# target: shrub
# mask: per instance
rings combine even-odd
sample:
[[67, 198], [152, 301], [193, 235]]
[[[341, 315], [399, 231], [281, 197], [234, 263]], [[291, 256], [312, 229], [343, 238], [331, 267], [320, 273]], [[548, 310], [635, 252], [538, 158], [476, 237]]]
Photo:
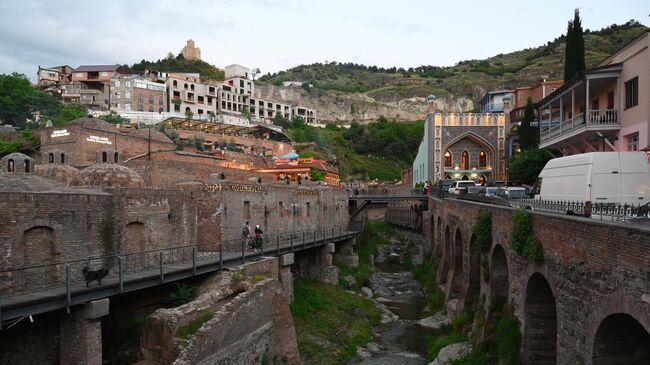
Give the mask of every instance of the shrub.
[[526, 257], [536, 262], [540, 263], [544, 261], [544, 256], [543, 247], [540, 241], [533, 236], [529, 236], [524, 247], [523, 254]]
[[185, 325], [178, 328], [176, 333], [177, 337], [183, 339], [187, 339], [194, 335], [202, 326], [204, 324], [211, 319], [213, 315], [213, 311], [208, 311], [198, 318]]
[[510, 246], [512, 250], [521, 255], [523, 251], [525, 244], [532, 232], [532, 225], [529, 214], [525, 210], [519, 209], [513, 215], [512, 230], [511, 235]]
[[188, 285], [184, 283], [176, 284], [177, 291], [169, 295], [172, 300], [172, 306], [179, 306], [190, 302], [196, 298], [198, 294], [198, 287], [194, 285]]
[[497, 349], [501, 364], [508, 365], [516, 365], [520, 364], [519, 351], [522, 339], [517, 318], [511, 314], [498, 321], [496, 326], [497, 342]]
[[482, 252], [486, 252], [490, 248], [492, 241], [492, 237], [491, 233], [492, 229], [491, 222], [491, 212], [484, 210], [480, 210], [477, 216], [476, 224], [475, 228], [476, 238], [476, 245], [480, 248]]

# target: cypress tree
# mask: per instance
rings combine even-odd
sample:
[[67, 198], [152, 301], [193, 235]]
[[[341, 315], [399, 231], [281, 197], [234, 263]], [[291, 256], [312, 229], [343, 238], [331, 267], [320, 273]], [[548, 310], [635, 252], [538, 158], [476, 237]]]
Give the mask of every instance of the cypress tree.
[[574, 15], [574, 19], [568, 22], [566, 38], [565, 60], [564, 77], [565, 81], [569, 80], [579, 72], [586, 69], [584, 52], [584, 40], [582, 27], [578, 9], [575, 9]]
[[534, 107], [531, 98], [529, 97], [526, 105], [524, 111], [524, 115], [520, 126], [518, 130], [519, 147], [523, 150], [537, 147], [537, 129], [530, 125], [534, 120]]

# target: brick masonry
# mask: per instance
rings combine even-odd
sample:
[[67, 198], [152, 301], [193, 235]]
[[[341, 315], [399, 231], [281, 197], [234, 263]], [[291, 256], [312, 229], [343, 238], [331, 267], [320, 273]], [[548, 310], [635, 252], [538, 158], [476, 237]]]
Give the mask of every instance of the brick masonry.
[[[451, 199], [439, 200], [430, 198], [424, 229], [425, 239], [434, 242], [434, 257], [440, 256], [440, 276], [446, 283], [445, 291], [448, 300], [459, 294], [456, 299], [462, 301], [475, 294], [477, 287], [490, 298], [490, 285], [482, 282], [476, 249], [472, 246], [474, 223], [479, 209], [489, 210], [492, 215], [492, 229], [493, 241], [490, 254], [499, 246], [505, 250], [507, 263], [508, 298], [514, 305], [524, 337], [524, 349], [527, 341], [527, 318], [538, 318], [533, 304], [526, 308], [527, 287], [531, 286], [531, 277], [541, 275], [551, 289], [557, 324], [556, 358], [558, 364], [591, 364], [597, 330], [608, 315], [619, 313], [628, 314], [650, 333], [650, 303], [642, 299], [650, 293], [650, 230], [635, 225], [604, 222], [584, 218], [532, 212], [533, 234], [544, 245], [545, 261], [537, 265], [509, 250], [509, 243], [513, 209]], [[534, 363], [527, 355], [523, 354], [525, 363]], [[445, 240], [447, 226], [450, 234]], [[491, 273], [491, 280], [495, 280], [495, 273]]]

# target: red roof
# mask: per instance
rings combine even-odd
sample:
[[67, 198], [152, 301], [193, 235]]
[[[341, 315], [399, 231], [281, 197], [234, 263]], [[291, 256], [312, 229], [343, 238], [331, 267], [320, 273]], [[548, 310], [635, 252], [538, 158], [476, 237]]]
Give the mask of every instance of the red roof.
[[118, 64], [114, 64], [116, 65], [82, 65], [72, 71], [75, 72], [102, 72], [113, 71], [121, 73], [125, 73], [125, 72], [124, 68], [120, 65]]

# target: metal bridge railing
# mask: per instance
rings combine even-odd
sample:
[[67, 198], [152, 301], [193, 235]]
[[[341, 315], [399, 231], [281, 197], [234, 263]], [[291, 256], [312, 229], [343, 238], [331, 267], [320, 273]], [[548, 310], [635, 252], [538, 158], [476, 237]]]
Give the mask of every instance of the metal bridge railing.
[[225, 240], [214, 244], [178, 246], [134, 253], [115, 254], [19, 268], [0, 271], [0, 297], [5, 298], [20, 295], [51, 290], [59, 292], [64, 287], [69, 300], [72, 289], [98, 285], [100, 280], [104, 284], [118, 284], [121, 290], [128, 276], [133, 277], [141, 273], [160, 275], [161, 284], [165, 282], [165, 275], [174, 270], [191, 268], [196, 276], [197, 266], [206, 263], [214, 264], [221, 270], [225, 261], [243, 263], [258, 255], [277, 256], [283, 253], [296, 251], [316, 246], [326, 242], [339, 240], [350, 235], [359, 233], [363, 227], [363, 220], [353, 220], [346, 225], [321, 227], [316, 229], [264, 235], [262, 248], [254, 251], [247, 246], [247, 242], [242, 239]]

